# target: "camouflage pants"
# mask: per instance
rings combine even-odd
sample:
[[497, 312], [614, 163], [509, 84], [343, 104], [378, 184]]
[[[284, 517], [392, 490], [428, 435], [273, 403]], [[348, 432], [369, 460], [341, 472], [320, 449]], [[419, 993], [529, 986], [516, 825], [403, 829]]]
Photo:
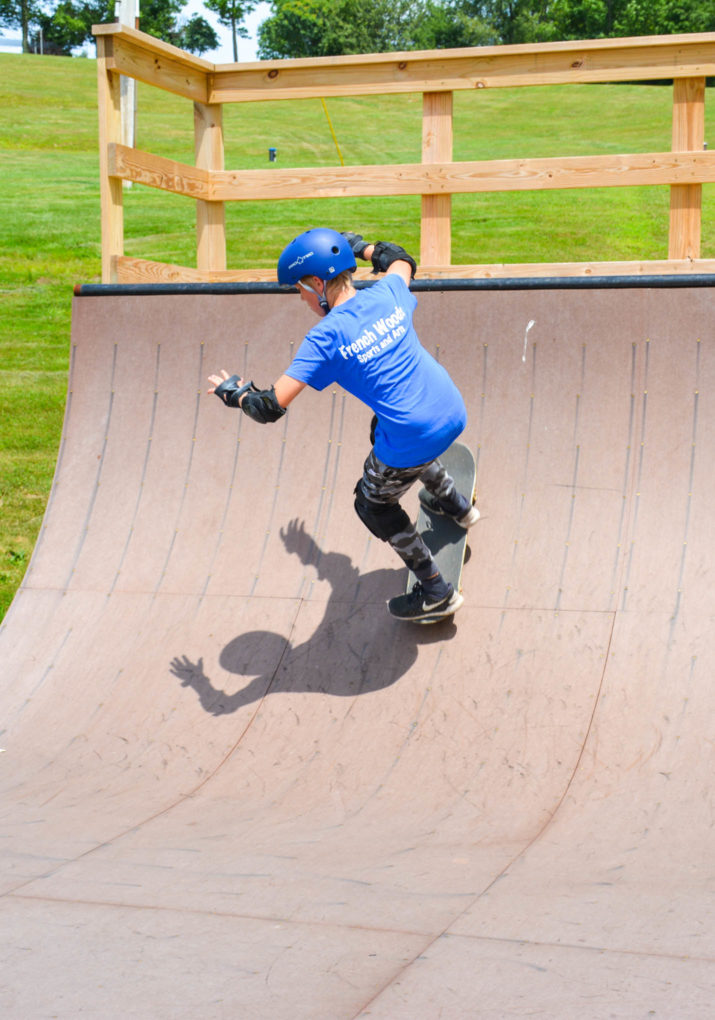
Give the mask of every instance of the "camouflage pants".
[[[448, 506], [456, 495], [455, 483], [438, 459], [426, 464], [407, 468], [393, 468], [383, 463], [375, 454], [373, 449], [366, 459], [361, 484], [363, 494], [371, 502], [383, 506], [398, 506], [402, 497], [418, 479], [429, 492]], [[434, 575], [438, 570], [429, 550], [412, 523], [385, 539], [388, 543], [420, 580], [424, 580]]]

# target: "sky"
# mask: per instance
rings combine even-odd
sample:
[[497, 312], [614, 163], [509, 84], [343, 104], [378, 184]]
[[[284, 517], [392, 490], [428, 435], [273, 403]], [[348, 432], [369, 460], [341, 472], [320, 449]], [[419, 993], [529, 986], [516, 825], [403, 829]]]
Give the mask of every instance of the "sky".
[[[216, 16], [204, 7], [202, 0], [190, 0], [182, 11], [181, 17], [187, 20], [195, 13], [200, 14], [215, 30], [221, 41], [217, 50], [208, 51], [202, 55], [206, 59], [215, 63], [233, 63], [233, 50], [230, 30], [219, 25]], [[257, 42], [256, 37], [258, 25], [271, 14], [270, 3], [260, 2], [251, 14], [246, 18], [244, 23], [250, 34], [248, 39], [238, 39], [238, 50], [239, 62], [257, 60]], [[20, 40], [20, 30], [0, 29], [0, 36], [9, 39]], [[21, 52], [17, 47], [4, 46], [0, 37], [0, 51], [11, 52]], [[88, 55], [94, 56], [94, 47], [90, 46]]]
[[[215, 63], [234, 63], [234, 45], [231, 38], [231, 29], [225, 29], [219, 24], [215, 14], [205, 8], [201, 0], [191, 0], [182, 12], [182, 17], [190, 18], [192, 14], [200, 14], [211, 26], [221, 41], [220, 46], [215, 50], [208, 50], [200, 55], [206, 60], [211, 60]], [[251, 39], [239, 39], [239, 61], [243, 63], [248, 60], [257, 60], [256, 48], [257, 48], [256, 36], [258, 25], [270, 15], [270, 3], [260, 3], [248, 16], [244, 22], [250, 34]]]
[[[212, 25], [221, 40], [220, 46], [216, 50], [204, 52], [201, 57], [215, 63], [228, 63], [233, 62], [233, 49], [230, 29], [220, 26], [216, 17], [204, 7], [202, 0], [189, 0], [180, 17], [188, 19], [196, 12]], [[250, 39], [238, 39], [238, 52], [239, 62], [257, 60], [257, 43], [256, 36], [258, 25], [270, 15], [271, 11], [269, 3], [261, 1], [253, 12], [246, 17], [244, 24], [250, 34]]]

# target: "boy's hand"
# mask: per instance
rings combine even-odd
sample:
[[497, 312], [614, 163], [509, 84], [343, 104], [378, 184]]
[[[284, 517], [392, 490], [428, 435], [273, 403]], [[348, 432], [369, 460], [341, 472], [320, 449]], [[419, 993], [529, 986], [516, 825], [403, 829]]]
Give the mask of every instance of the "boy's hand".
[[220, 398], [225, 405], [235, 408], [242, 406], [243, 398], [245, 391], [252, 387], [252, 382], [244, 387], [243, 380], [236, 375], [229, 376], [225, 370], [221, 370], [221, 375], [209, 375], [208, 379], [213, 385], [208, 391], [209, 394], [214, 394]]
[[373, 266], [373, 273], [398, 272], [405, 280], [408, 285], [415, 276], [417, 269], [416, 260], [399, 245], [389, 242], [378, 241], [372, 248], [369, 256]]
[[234, 380], [234, 388], [238, 389], [243, 386], [244, 379], [233, 376], [229, 376], [225, 370], [221, 370], [221, 375], [212, 375], [208, 377], [208, 381], [214, 385], [207, 391], [210, 394], [214, 394], [219, 386], [230, 380]]
[[343, 231], [342, 235], [347, 241], [351, 248], [356, 258], [361, 258], [365, 260], [370, 260], [366, 253], [366, 249], [371, 246], [365, 241], [362, 236], [356, 233]]
[[220, 375], [210, 375], [207, 380], [213, 384], [211, 388], [207, 392], [212, 395], [217, 387], [229, 378], [228, 373], [222, 369]]

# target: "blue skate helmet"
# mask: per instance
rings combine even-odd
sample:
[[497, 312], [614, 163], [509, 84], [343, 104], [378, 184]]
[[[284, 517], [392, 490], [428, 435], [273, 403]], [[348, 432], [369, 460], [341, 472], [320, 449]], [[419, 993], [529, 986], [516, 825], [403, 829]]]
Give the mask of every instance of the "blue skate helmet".
[[313, 275], [324, 281], [330, 280], [345, 270], [354, 270], [356, 266], [355, 256], [347, 240], [338, 232], [328, 228], [315, 228], [302, 233], [287, 245], [278, 259], [278, 281], [280, 285], [295, 285], [302, 278], [308, 275]]

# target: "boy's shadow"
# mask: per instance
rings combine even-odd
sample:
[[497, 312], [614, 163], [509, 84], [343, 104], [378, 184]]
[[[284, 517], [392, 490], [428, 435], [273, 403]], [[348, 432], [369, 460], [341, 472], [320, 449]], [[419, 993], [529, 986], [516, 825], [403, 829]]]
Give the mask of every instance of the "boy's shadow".
[[[315, 566], [319, 579], [330, 582], [331, 592], [323, 618], [314, 633], [304, 642], [295, 646], [284, 636], [271, 631], [253, 631], [237, 636], [223, 648], [218, 661], [224, 670], [252, 680], [238, 692], [230, 693], [216, 688], [204, 670], [203, 657], [194, 663], [185, 656], [175, 657], [170, 664], [170, 671], [180, 679], [182, 686], [194, 688], [203, 709], [216, 716], [231, 713], [262, 698], [268, 693], [305, 692], [352, 696], [380, 690], [396, 682], [415, 662], [419, 646], [451, 638], [457, 629], [451, 619], [425, 626], [397, 622], [387, 612], [384, 603], [401, 572], [387, 569], [361, 576], [347, 555], [336, 553], [324, 553], [300, 522], [293, 520], [280, 534], [287, 551], [298, 556], [304, 564]], [[318, 601], [305, 604], [318, 607]]]

